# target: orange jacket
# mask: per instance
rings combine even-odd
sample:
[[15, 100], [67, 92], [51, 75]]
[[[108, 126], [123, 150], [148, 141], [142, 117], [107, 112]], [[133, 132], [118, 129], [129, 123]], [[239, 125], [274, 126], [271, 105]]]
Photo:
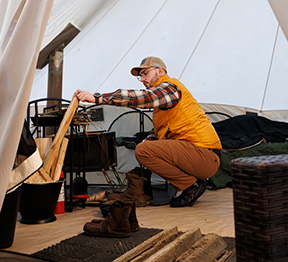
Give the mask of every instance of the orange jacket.
[[158, 108], [153, 108], [153, 117], [154, 131], [158, 139], [181, 139], [189, 141], [199, 147], [215, 149], [220, 149], [222, 148], [220, 140], [212, 124], [202, 108], [183, 84], [175, 78], [171, 78], [166, 74], [160, 78], [154, 85], [155, 86], [163, 82], [169, 82], [175, 84], [181, 91], [182, 95], [181, 99], [177, 105], [171, 109], [167, 110], [162, 110]]

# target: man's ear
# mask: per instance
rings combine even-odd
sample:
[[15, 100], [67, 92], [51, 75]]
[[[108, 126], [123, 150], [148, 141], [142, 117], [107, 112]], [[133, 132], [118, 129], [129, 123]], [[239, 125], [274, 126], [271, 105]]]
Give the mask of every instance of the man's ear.
[[163, 70], [160, 66], [159, 69], [160, 76], [162, 76], [166, 74], [165, 70]]

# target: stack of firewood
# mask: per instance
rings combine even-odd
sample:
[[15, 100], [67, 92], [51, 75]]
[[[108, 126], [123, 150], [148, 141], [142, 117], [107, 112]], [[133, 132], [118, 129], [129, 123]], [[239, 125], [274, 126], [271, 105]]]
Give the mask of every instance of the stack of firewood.
[[60, 177], [63, 163], [65, 158], [66, 151], [68, 144], [68, 139], [64, 137], [67, 131], [75, 113], [78, 107], [79, 102], [77, 98], [74, 96], [65, 114], [57, 132], [52, 142], [52, 138], [41, 138], [35, 139], [36, 144], [40, 154], [43, 160], [43, 166], [34, 174], [24, 182], [30, 183], [35, 182], [47, 182], [58, 181]]

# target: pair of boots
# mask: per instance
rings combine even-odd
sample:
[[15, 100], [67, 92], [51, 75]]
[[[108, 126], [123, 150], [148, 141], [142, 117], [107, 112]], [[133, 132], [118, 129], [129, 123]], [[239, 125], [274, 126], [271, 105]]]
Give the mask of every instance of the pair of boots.
[[124, 202], [128, 201], [135, 202], [137, 207], [144, 207], [148, 205], [149, 205], [153, 198], [151, 183], [151, 171], [142, 167], [135, 167], [134, 169], [126, 173], [126, 177], [128, 181], [127, 185], [127, 189], [124, 192], [120, 193], [114, 193], [108, 194], [107, 198], [110, 200], [120, 200]]
[[136, 214], [136, 207], [135, 203], [118, 201], [111, 204], [108, 215], [105, 219], [94, 219], [90, 222], [87, 222], [84, 226], [84, 232], [89, 235], [98, 236], [112, 237], [121, 238], [130, 236], [131, 232], [135, 232], [140, 228], [138, 222]]

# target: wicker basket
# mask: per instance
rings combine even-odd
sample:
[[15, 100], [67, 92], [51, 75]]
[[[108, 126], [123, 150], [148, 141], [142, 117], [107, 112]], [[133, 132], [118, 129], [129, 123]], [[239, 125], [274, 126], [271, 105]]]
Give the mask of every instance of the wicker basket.
[[233, 191], [234, 205], [235, 227], [237, 261], [266, 261], [276, 261], [280, 262], [288, 261], [288, 155], [275, 155], [273, 156], [267, 156], [239, 158], [232, 161]]

